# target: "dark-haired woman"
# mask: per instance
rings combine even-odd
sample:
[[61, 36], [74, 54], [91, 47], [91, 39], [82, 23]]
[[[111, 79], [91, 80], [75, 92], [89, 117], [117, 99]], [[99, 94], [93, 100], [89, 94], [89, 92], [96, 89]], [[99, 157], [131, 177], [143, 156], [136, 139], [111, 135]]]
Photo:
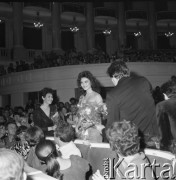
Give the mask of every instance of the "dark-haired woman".
[[84, 94], [80, 97], [78, 105], [78, 114], [77, 112], [78, 118], [78, 122], [76, 126], [76, 130], [78, 135], [78, 138], [90, 141], [91, 142], [102, 142], [102, 137], [101, 132], [104, 127], [101, 123], [101, 116], [100, 107], [103, 106], [103, 102], [102, 98], [100, 94], [96, 92], [96, 87], [97, 89], [98, 82], [94, 76], [88, 71], [84, 71], [80, 73], [79, 73], [77, 81], [78, 85], [84, 92]]
[[62, 180], [60, 179], [67, 180], [85, 180], [86, 176], [86, 174], [89, 170], [89, 165], [88, 161], [78, 156], [72, 155], [71, 155], [69, 159], [63, 159], [60, 152], [56, 150], [56, 146], [55, 145], [52, 141], [48, 140], [43, 140], [39, 142], [36, 147], [35, 152], [37, 156], [41, 161], [45, 162], [47, 166], [47, 171], [46, 169], [47, 174], [57, 179]]
[[57, 109], [53, 106], [51, 106], [53, 99], [53, 90], [50, 88], [45, 88], [41, 90], [42, 98], [43, 102], [41, 106], [34, 111], [33, 119], [34, 123], [35, 126], [39, 126], [43, 131], [46, 137], [47, 136], [52, 136], [54, 135], [54, 131], [56, 127], [53, 122], [52, 118], [55, 113], [57, 113], [56, 110]]

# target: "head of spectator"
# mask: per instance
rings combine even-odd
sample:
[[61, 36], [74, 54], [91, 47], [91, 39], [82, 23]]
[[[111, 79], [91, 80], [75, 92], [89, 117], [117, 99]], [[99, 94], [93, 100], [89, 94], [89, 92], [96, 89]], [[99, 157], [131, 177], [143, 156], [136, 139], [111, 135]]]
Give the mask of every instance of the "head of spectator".
[[58, 144], [59, 146], [63, 146], [62, 145], [71, 141], [74, 141], [75, 137], [75, 130], [71, 125], [67, 124], [63, 124], [62, 126], [57, 126], [57, 128], [55, 130], [54, 135], [54, 139], [57, 145]]
[[76, 104], [71, 104], [70, 110], [72, 114], [76, 114], [77, 113], [77, 109], [78, 109]]
[[26, 115], [22, 115], [21, 117], [20, 115], [20, 120], [21, 126], [24, 126], [29, 127], [30, 126], [28, 122], [28, 116]]
[[62, 174], [60, 172], [60, 166], [58, 161], [57, 160], [58, 157], [61, 157], [61, 153], [60, 152], [56, 150], [56, 146], [55, 145], [52, 141], [48, 140], [43, 140], [39, 142], [36, 147], [35, 152], [38, 158], [39, 159], [47, 164], [47, 174], [60, 180], [62, 179]]
[[63, 102], [59, 102], [58, 105], [58, 109], [60, 110], [63, 106], [64, 108], [64, 103]]
[[2, 148], [0, 150], [0, 179], [3, 180], [26, 180], [26, 173], [24, 171], [24, 161], [22, 157], [15, 152], [11, 150]]
[[107, 73], [111, 78], [112, 81], [115, 86], [117, 85], [119, 80], [123, 77], [128, 77], [130, 76], [130, 72], [129, 69], [123, 59], [117, 59], [116, 61], [112, 62], [110, 66], [108, 68]]
[[4, 117], [1, 113], [0, 115], [0, 123], [5, 123], [6, 122]]
[[66, 107], [69, 112], [70, 110], [70, 103], [69, 102], [65, 102], [65, 107]]
[[16, 134], [19, 139], [19, 141], [26, 141], [25, 136], [26, 132], [28, 128], [27, 127], [22, 125], [23, 126], [18, 127], [17, 132], [16, 130]]
[[72, 104], [76, 104], [77, 100], [76, 102], [76, 98], [73, 97], [69, 99], [69, 100], [71, 104], [72, 106]]
[[118, 122], [114, 122], [110, 128], [108, 130], [107, 128], [106, 134], [110, 144], [111, 148], [119, 155], [125, 157], [134, 155], [138, 153], [140, 149], [140, 139], [138, 133], [138, 129], [135, 124], [130, 121], [123, 120], [123, 121]]
[[5, 123], [1, 122], [3, 123], [0, 122], [0, 139], [4, 137], [6, 133], [5, 127]]
[[6, 129], [8, 136], [14, 136], [15, 137], [16, 136], [17, 126], [15, 122], [16, 121], [9, 121], [6, 125]]
[[37, 126], [33, 126], [33, 127], [28, 128], [26, 132], [25, 137], [26, 141], [28, 142], [31, 147], [33, 146], [37, 146], [35, 145], [42, 139], [44, 139], [44, 134], [42, 130], [42, 129]]
[[41, 90], [41, 95], [43, 103], [43, 104], [47, 104], [48, 105], [52, 104], [53, 100], [53, 90], [50, 88], [46, 87]]

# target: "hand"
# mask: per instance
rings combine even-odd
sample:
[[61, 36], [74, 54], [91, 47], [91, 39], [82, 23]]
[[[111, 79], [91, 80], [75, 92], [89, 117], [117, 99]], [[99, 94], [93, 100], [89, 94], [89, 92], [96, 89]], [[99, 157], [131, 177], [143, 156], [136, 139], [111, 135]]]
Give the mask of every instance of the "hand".
[[93, 174], [92, 179], [93, 180], [105, 180], [103, 176], [101, 175], [99, 170], [98, 170]]
[[57, 125], [55, 125], [53, 126], [53, 130], [54, 132], [57, 127]]
[[98, 124], [97, 123], [96, 127], [99, 132], [102, 133], [102, 130], [106, 127], [104, 125]]

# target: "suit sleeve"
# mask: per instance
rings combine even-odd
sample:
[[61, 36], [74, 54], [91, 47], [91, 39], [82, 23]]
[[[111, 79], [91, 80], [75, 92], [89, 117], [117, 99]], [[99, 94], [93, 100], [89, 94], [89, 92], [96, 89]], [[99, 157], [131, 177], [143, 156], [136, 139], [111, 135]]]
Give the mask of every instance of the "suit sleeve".
[[111, 95], [113, 94], [107, 94], [106, 102], [107, 106], [108, 115], [107, 117], [107, 121], [106, 128], [110, 127], [111, 126], [113, 122], [118, 121], [120, 121], [120, 110], [117, 105], [116, 102], [116, 98]]

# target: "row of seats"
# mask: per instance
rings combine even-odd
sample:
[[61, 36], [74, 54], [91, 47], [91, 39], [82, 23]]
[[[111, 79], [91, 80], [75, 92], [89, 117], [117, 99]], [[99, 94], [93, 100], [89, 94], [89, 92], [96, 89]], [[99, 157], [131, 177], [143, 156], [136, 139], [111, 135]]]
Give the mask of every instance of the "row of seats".
[[[110, 145], [107, 143], [94, 143], [86, 144], [85, 141], [81, 140], [75, 140], [76, 145], [80, 150], [82, 154], [83, 158], [87, 159], [90, 163], [92, 167], [92, 173], [95, 173], [98, 168], [103, 175], [105, 173], [104, 164], [108, 157], [109, 158], [111, 159], [110, 165], [111, 163], [111, 178], [113, 178], [114, 174], [112, 174], [112, 167], [117, 161], [118, 160], [115, 152], [110, 149]], [[153, 165], [154, 171], [157, 178], [158, 176], [158, 180], [163, 180], [163, 177], [170, 177], [166, 179], [172, 179], [172, 178], [176, 172], [176, 163], [175, 165], [176, 160], [175, 155], [169, 152], [165, 151], [158, 150], [152, 149], [145, 149], [144, 152], [148, 158], [151, 165]], [[114, 163], [113, 161], [114, 158]]]

